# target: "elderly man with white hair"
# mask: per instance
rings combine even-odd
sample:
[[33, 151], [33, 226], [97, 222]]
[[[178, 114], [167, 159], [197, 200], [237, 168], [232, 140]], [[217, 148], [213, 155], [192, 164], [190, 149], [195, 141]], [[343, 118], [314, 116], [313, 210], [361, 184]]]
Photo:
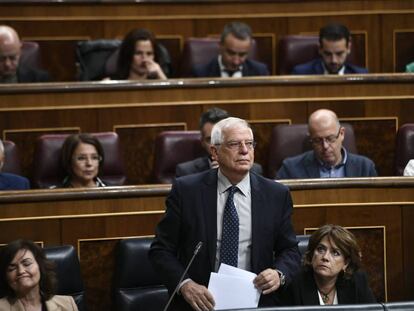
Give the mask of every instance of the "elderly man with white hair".
[[5, 158], [4, 146], [2, 141], [0, 139], [0, 190], [23, 190], [30, 189], [30, 184], [27, 178], [20, 176], [14, 174], [1, 172], [2, 169], [4, 164]]
[[[254, 160], [254, 149], [256, 144], [252, 130], [245, 120], [230, 117], [220, 121], [213, 126], [210, 145], [212, 158], [218, 162], [218, 168], [177, 178], [166, 201], [166, 213], [156, 228], [156, 236], [149, 252], [150, 259], [171, 294], [178, 285], [180, 294], [174, 300], [170, 310], [190, 311], [213, 310], [216, 302], [214, 296], [207, 288], [211, 271], [216, 273], [222, 263], [257, 273], [252, 283], [261, 293], [259, 307], [277, 305], [281, 287], [290, 281], [300, 267], [300, 254], [298, 250], [296, 237], [291, 220], [292, 202], [289, 190], [286, 186], [265, 178], [251, 171]], [[199, 242], [203, 242], [203, 247], [187, 273], [185, 268]], [[180, 282], [180, 275], [184, 275], [184, 280]]]

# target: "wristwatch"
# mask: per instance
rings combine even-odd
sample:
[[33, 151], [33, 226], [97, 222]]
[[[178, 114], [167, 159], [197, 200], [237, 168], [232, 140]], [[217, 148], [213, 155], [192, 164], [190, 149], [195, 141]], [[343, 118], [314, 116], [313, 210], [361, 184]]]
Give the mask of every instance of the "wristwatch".
[[277, 269], [276, 270], [279, 275], [280, 282], [280, 286], [282, 286], [286, 283], [286, 279], [285, 274], [281, 271]]

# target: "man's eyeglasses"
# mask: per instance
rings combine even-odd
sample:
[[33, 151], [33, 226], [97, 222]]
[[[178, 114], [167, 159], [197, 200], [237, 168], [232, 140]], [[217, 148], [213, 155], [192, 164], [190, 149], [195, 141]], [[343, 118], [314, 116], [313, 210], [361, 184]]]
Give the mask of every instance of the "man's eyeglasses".
[[102, 157], [98, 155], [93, 155], [90, 157], [83, 155], [78, 155], [80, 156], [75, 156], [74, 159], [76, 162], [85, 163], [88, 161], [95, 162], [100, 162], [102, 159]]
[[[249, 150], [251, 150], [255, 148], [257, 143], [254, 141], [231, 141], [223, 143], [223, 145], [232, 150], [238, 150], [243, 147], [243, 145]], [[220, 144], [216, 144], [216, 146], [222, 145]]]
[[336, 142], [341, 132], [341, 127], [338, 131], [337, 135], [331, 135], [324, 137], [322, 137], [310, 138], [310, 143], [313, 145], [320, 145], [324, 143], [325, 142], [328, 144], [332, 144]]

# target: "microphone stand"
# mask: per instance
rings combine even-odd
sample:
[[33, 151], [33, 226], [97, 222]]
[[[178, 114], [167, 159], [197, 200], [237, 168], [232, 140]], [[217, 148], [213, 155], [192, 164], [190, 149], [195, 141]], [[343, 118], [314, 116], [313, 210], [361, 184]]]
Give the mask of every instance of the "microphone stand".
[[203, 243], [201, 240], [196, 246], [193, 254], [183, 273], [182, 274], [178, 283], [169, 299], [163, 311], [167, 311], [169, 307], [179, 288], [179, 287], [183, 280], [191, 265], [197, 254], [198, 254], [202, 247]]

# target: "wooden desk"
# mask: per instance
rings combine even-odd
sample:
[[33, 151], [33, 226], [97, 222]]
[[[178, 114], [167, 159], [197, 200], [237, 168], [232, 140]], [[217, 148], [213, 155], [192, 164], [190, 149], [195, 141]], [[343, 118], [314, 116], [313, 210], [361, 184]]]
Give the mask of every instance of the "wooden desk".
[[26, 0], [13, 1], [3, 0], [0, 12], [2, 22], [15, 28], [24, 40], [36, 41], [40, 43], [43, 57], [43, 63], [57, 81], [67, 81], [74, 80], [76, 75], [75, 58], [76, 42], [82, 40], [106, 38], [106, 39], [121, 38], [134, 27], [143, 27], [152, 30], [162, 41], [170, 51], [174, 68], [177, 72], [184, 41], [190, 37], [218, 36], [227, 22], [240, 20], [249, 24], [260, 49], [260, 59], [267, 63], [274, 75], [277, 71], [277, 45], [282, 36], [294, 34], [317, 34], [320, 28], [330, 22], [335, 21], [345, 24], [357, 38], [353, 43], [355, 48], [366, 57], [366, 66], [372, 73], [402, 71], [406, 63], [414, 60], [408, 51], [412, 51], [414, 34], [414, 2], [405, 0], [299, 0], [295, 1], [275, 0], [264, 0], [252, 1], [234, 0], [162, 1], [158, 0], [148, 1], [106, 1], [93, 0], [77, 1], [66, 0], [60, 1]]
[[309, 113], [319, 108], [328, 108], [336, 111], [341, 120], [352, 124], [356, 133], [358, 152], [374, 160], [380, 175], [389, 176], [393, 174], [395, 135], [399, 125], [414, 121], [414, 76], [406, 74], [384, 74], [380, 75], [295, 77], [291, 76], [233, 79], [180, 79], [157, 82], [123, 82], [59, 83], [28, 85], [0, 85], [0, 129], [3, 138], [14, 141], [22, 152], [24, 174], [30, 177], [34, 145], [37, 136], [44, 133], [63, 132], [89, 132], [116, 131], [120, 136], [128, 177], [131, 184], [146, 184], [151, 182], [150, 176], [153, 163], [153, 148], [156, 135], [163, 130], [197, 130], [200, 113], [212, 107], [217, 106], [226, 110], [231, 114], [249, 120], [253, 126], [258, 143], [255, 160], [266, 167], [271, 128], [280, 123], [306, 123]]
[[[19, 192], [4, 192], [0, 197], [0, 243], [6, 243], [14, 239], [23, 237], [42, 242], [46, 245], [71, 244], [77, 247], [80, 258], [83, 275], [88, 292], [90, 310], [99, 310], [103, 305], [110, 306], [109, 293], [113, 267], [113, 252], [115, 244], [120, 238], [152, 235], [156, 224], [164, 212], [164, 199], [169, 190], [169, 185], [137, 186], [96, 189], [46, 190]], [[378, 297], [392, 301], [414, 299], [414, 269], [412, 265], [414, 254], [412, 246], [414, 231], [412, 224], [414, 220], [414, 178], [373, 178], [369, 179], [298, 180], [285, 182], [291, 189], [294, 205], [293, 224], [298, 235], [327, 223], [333, 223], [348, 227], [356, 234], [363, 251], [363, 260], [372, 280], [372, 285]], [[104, 298], [98, 293], [106, 293]]]

